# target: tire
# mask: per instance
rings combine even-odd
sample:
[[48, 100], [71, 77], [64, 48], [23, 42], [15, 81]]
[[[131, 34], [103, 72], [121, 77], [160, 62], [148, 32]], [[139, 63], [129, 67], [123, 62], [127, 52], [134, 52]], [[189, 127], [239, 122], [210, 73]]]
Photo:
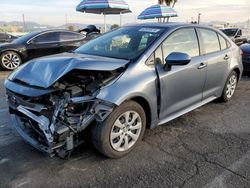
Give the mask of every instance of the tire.
[[227, 102], [231, 100], [235, 92], [237, 85], [238, 80], [238, 76], [236, 72], [234, 71], [232, 71], [228, 78], [224, 87], [222, 95], [220, 99], [223, 102]]
[[19, 67], [22, 63], [22, 59], [18, 53], [11, 51], [7, 51], [3, 53], [2, 53], [0, 57], [0, 63], [1, 67], [7, 70], [14, 70]]
[[[145, 131], [146, 123], [146, 116], [143, 108], [137, 103], [133, 101], [126, 101], [116, 108], [103, 123], [99, 124], [95, 124], [92, 128], [92, 142], [96, 149], [107, 157], [112, 158], [121, 158], [128, 154], [132, 150], [135, 148], [138, 142], [142, 140]], [[132, 134], [133, 138], [130, 136]], [[128, 119], [128, 121], [125, 120]]]

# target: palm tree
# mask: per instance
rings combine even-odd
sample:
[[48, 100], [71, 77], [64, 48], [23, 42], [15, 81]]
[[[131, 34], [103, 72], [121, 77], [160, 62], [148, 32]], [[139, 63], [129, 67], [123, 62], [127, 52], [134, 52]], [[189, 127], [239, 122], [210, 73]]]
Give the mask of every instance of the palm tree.
[[[164, 4], [164, 3], [168, 6], [170, 6], [173, 8], [175, 5], [177, 1], [178, 0], [158, 0], [159, 5], [160, 4]], [[171, 6], [171, 5], [172, 5], [173, 6]]]
[[[164, 3], [168, 6], [174, 8], [174, 7], [178, 0], [158, 0], [158, 4], [164, 4]], [[170, 17], [167, 17], [167, 22], [169, 22]], [[165, 17], [163, 21], [164, 23], [165, 21]]]

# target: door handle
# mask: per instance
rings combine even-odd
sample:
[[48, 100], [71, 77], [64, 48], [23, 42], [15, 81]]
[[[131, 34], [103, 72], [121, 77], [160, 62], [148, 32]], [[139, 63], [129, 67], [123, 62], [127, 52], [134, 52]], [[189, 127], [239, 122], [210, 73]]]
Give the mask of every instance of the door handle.
[[197, 68], [199, 69], [203, 69], [207, 67], [207, 64], [205, 63], [200, 63], [199, 67]]
[[224, 60], [229, 60], [230, 57], [227, 55], [225, 55]]

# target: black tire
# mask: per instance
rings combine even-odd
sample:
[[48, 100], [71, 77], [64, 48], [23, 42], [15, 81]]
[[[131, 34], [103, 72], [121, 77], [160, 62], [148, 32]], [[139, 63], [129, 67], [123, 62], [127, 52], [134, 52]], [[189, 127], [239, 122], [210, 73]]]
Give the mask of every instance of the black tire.
[[[115, 109], [103, 123], [99, 124], [95, 124], [92, 128], [92, 140], [93, 144], [97, 150], [106, 156], [110, 158], [119, 158], [123, 157], [129, 153], [129, 152], [135, 148], [139, 141], [141, 141], [143, 137], [145, 131], [146, 125], [146, 116], [143, 108], [137, 103], [133, 101], [126, 101], [116, 108]], [[133, 111], [137, 113], [140, 117], [141, 121], [141, 129], [137, 139], [134, 144], [128, 150], [124, 151], [118, 151], [113, 148], [110, 140], [111, 132], [113, 129], [113, 124], [114, 126], [116, 120], [123, 114], [129, 111]], [[120, 135], [119, 137], [118, 136], [119, 140], [121, 139]]]
[[[6, 70], [14, 70], [19, 67], [22, 63], [22, 59], [20, 55], [17, 53], [13, 51], [5, 51], [7, 52], [3, 52], [0, 57], [0, 63], [1, 67], [5, 69]], [[8, 56], [13, 58], [8, 60], [10, 61], [8, 64], [6, 57], [9, 57]]]
[[[234, 71], [232, 71], [227, 80], [224, 87], [222, 95], [220, 99], [221, 102], [227, 102], [231, 100], [235, 92], [237, 86], [238, 80], [238, 76], [236, 72]], [[234, 77], [236, 78], [236, 82], [235, 89], [231, 97], [229, 97], [227, 93], [228, 87], [227, 85], [229, 84], [230, 80], [233, 76]]]

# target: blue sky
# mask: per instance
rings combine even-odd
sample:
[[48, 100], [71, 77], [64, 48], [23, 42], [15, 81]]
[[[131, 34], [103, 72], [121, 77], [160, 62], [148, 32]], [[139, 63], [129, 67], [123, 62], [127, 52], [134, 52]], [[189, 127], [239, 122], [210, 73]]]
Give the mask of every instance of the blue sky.
[[[68, 21], [74, 23], [84, 23], [88, 24], [95, 23], [103, 23], [103, 17], [99, 15], [82, 14], [75, 11], [75, 7], [81, 0], [0, 0], [0, 21], [11, 21], [15, 20], [20, 21], [22, 20], [22, 14], [25, 14], [26, 21], [34, 21], [42, 24], [61, 25], [65, 23], [65, 14], [68, 14]], [[196, 18], [198, 13], [201, 12], [203, 21], [214, 21], [216, 20], [234, 22], [244, 21], [250, 18], [250, 5], [249, 0], [179, 0], [175, 7], [180, 17], [172, 19], [175, 21], [190, 21], [191, 17]], [[128, 23], [135, 22], [136, 16], [144, 9], [149, 6], [157, 3], [157, 0], [126, 0], [130, 6], [133, 13], [129, 14], [123, 16], [123, 23]], [[108, 24], [119, 23], [119, 16], [109, 16], [107, 20]]]

